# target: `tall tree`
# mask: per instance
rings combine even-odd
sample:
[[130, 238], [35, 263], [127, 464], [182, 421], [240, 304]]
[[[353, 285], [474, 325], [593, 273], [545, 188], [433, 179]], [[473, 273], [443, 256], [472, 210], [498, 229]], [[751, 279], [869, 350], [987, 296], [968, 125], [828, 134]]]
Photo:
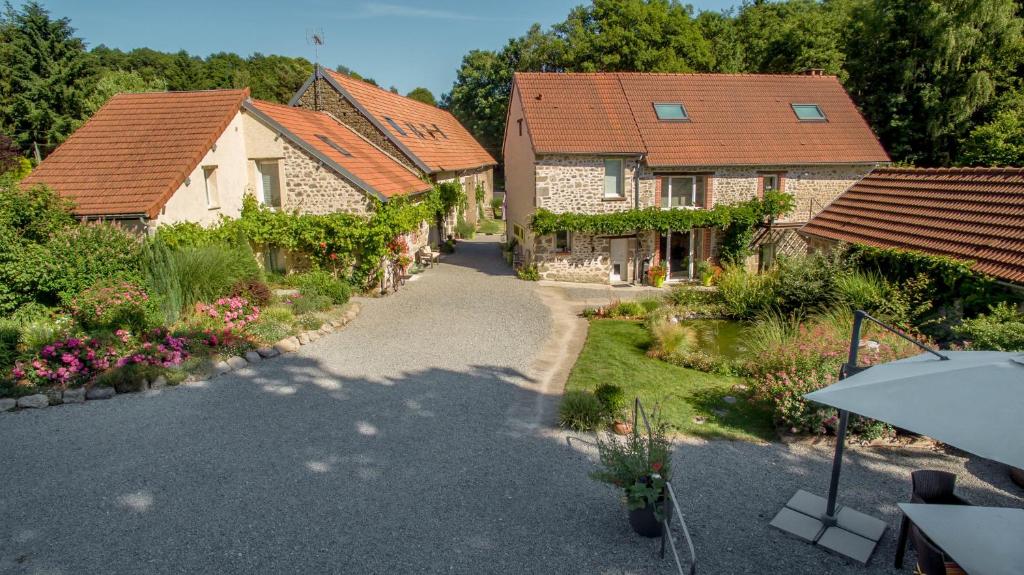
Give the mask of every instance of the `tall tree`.
[[424, 103], [429, 105], [436, 106], [437, 102], [432, 92], [428, 89], [424, 87], [417, 87], [408, 93], [406, 96], [410, 98]]
[[854, 10], [847, 52], [848, 87], [886, 147], [896, 159], [924, 165], [947, 165], [958, 156], [958, 145], [968, 134], [977, 118], [989, 111], [1001, 93], [1012, 86], [1014, 74], [1020, 71], [1022, 48], [1022, 25], [1015, 0], [875, 0]]
[[784, 73], [800, 72], [812, 68], [821, 69], [828, 73], [843, 76], [843, 65], [845, 58], [842, 35], [849, 17], [849, 3], [833, 1], [819, 2], [812, 0], [786, 0], [781, 2], [757, 2], [744, 4], [735, 21], [743, 45], [744, 70], [751, 72]]
[[76, 37], [68, 19], [52, 19], [47, 10], [33, 0], [16, 9], [8, 2], [0, 22], [0, 69], [4, 78], [0, 83], [0, 129], [11, 134], [16, 145], [23, 150], [31, 150], [37, 143], [42, 154], [48, 154], [86, 118], [85, 100], [95, 83], [94, 59], [86, 52], [84, 42]]
[[120, 70], [108, 70], [102, 74], [94, 90], [87, 98], [85, 104], [86, 111], [89, 115], [93, 114], [113, 96], [120, 93], [134, 93], [158, 91], [163, 91], [167, 89], [166, 82], [161, 79], [145, 80], [138, 72], [128, 72]]
[[974, 128], [962, 146], [959, 163], [963, 165], [978, 166], [1024, 166], [1024, 91], [1018, 90], [1005, 96], [1003, 102], [998, 106], [994, 118], [989, 122]]

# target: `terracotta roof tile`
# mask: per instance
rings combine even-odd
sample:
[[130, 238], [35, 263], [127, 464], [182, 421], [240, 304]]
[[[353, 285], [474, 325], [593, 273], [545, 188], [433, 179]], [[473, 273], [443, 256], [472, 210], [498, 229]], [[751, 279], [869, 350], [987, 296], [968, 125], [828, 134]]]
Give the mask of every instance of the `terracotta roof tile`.
[[[764, 165], [835, 163], [869, 163], [890, 161], [887, 155], [835, 76], [742, 74], [568, 73], [517, 73], [515, 78], [536, 153], [646, 153], [649, 166]], [[688, 113], [689, 121], [659, 121], [656, 116], [653, 103], [681, 103]], [[824, 122], [799, 121], [790, 105], [794, 103], [816, 103], [828, 119]]]
[[38, 166], [22, 185], [45, 184], [76, 203], [75, 214], [86, 216], [143, 214], [155, 218], [162, 207], [199, 163], [234, 117], [249, 94], [248, 89], [183, 92], [163, 92], [116, 95]]
[[892, 247], [920, 251], [974, 261], [976, 270], [1007, 281], [1024, 284], [1024, 168], [953, 168], [941, 169], [885, 168], [875, 170], [841, 195], [802, 228], [805, 233], [831, 239], [879, 247]]
[[[250, 103], [260, 112], [267, 116], [301, 140], [385, 197], [390, 197], [429, 190], [431, 185], [418, 178], [416, 174], [325, 112], [319, 112], [254, 100]], [[345, 155], [319, 136], [324, 136], [350, 154]]]
[[[461, 124], [447, 111], [391, 92], [325, 68], [327, 73], [383, 126], [389, 137], [403, 145], [433, 172], [462, 170], [497, 164], [494, 160]], [[404, 134], [394, 128], [386, 118], [394, 120]]]

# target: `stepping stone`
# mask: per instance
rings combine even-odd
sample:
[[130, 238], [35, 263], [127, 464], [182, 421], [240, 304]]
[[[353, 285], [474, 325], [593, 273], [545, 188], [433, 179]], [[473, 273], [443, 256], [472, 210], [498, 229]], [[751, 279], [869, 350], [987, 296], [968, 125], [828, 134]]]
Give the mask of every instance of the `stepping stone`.
[[876, 546], [876, 542], [845, 530], [838, 527], [829, 527], [821, 536], [817, 542], [818, 545], [839, 554], [853, 559], [863, 564], [867, 563]]

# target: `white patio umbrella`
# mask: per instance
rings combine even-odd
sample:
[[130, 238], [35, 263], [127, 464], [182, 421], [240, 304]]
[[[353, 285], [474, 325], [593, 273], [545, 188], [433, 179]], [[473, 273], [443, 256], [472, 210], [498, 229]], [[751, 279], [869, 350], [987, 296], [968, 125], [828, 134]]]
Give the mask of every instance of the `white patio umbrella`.
[[805, 395], [806, 399], [881, 421], [921, 434], [980, 456], [1018, 467], [1024, 467], [1024, 399], [1024, 353], [984, 351], [950, 351], [941, 353], [949, 359], [943, 360], [929, 353], [871, 367], [825, 388]]

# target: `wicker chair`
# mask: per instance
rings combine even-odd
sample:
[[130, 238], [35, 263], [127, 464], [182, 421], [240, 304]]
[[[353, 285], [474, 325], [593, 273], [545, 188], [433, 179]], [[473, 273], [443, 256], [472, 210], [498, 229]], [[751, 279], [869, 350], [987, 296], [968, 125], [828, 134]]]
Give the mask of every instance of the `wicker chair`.
[[[954, 493], [956, 478], [956, 474], [935, 470], [920, 470], [912, 472], [912, 492], [911, 503], [926, 504], [961, 505], [971, 505], [968, 501], [961, 498]], [[913, 523], [904, 515], [901, 521], [894, 564], [896, 568], [902, 568], [908, 536]], [[918, 549], [919, 558], [922, 552]], [[932, 575], [927, 570], [925, 574]]]
[[961, 568], [914, 525], [910, 525], [910, 536], [917, 554], [917, 566], [915, 573], [921, 575], [967, 575]]

